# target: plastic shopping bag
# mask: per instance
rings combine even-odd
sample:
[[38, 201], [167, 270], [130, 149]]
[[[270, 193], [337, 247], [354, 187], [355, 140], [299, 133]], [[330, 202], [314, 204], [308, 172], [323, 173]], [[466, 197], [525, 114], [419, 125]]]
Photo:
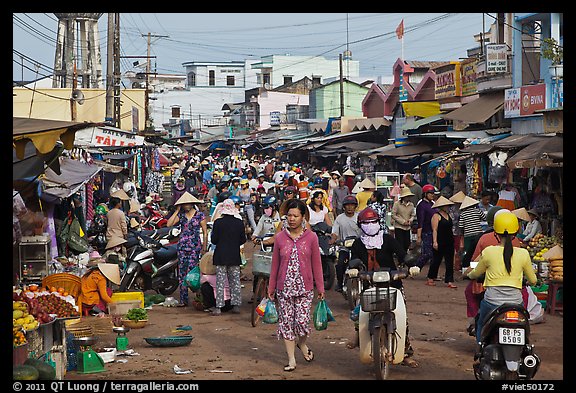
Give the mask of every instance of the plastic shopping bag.
[[327, 314], [327, 318], [328, 322], [332, 322], [336, 320], [335, 319], [330, 308], [329, 308], [327, 304], [326, 303]]
[[273, 324], [278, 322], [278, 315], [275, 304], [273, 301], [268, 301], [266, 305], [265, 312], [263, 317], [263, 321], [264, 323]]
[[185, 278], [185, 282], [188, 287], [193, 291], [197, 291], [199, 290], [201, 285], [200, 282], [200, 269], [198, 265], [196, 265], [189, 271]]
[[261, 316], [265, 316], [266, 306], [269, 301], [269, 299], [265, 297], [260, 302], [257, 308], [256, 309], [256, 313]]
[[328, 323], [328, 318], [327, 307], [326, 303], [324, 299], [321, 299], [317, 304], [313, 312], [313, 320], [315, 329], [319, 331], [327, 329]]

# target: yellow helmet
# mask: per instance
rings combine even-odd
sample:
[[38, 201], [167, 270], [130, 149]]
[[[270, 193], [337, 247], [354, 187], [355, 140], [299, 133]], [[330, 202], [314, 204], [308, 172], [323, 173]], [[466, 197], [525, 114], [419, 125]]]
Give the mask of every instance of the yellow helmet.
[[498, 234], [503, 234], [506, 232], [509, 234], [515, 234], [519, 229], [519, 225], [517, 216], [509, 211], [498, 211], [494, 216], [494, 223], [493, 227], [495, 232]]

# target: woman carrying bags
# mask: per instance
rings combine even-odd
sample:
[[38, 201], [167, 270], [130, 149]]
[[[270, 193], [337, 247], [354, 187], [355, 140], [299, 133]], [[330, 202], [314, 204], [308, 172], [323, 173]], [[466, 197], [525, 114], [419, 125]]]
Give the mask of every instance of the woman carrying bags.
[[290, 372], [296, 369], [295, 346], [301, 350], [305, 360], [310, 363], [314, 358], [314, 354], [305, 342], [310, 333], [311, 308], [314, 295], [314, 286], [318, 292], [318, 300], [324, 299], [324, 286], [318, 239], [317, 235], [306, 227], [308, 209], [305, 203], [298, 199], [291, 199], [286, 202], [287, 214], [284, 229], [277, 233], [275, 237], [268, 291], [268, 296], [271, 302], [277, 296], [279, 304], [279, 318], [277, 331], [278, 339], [283, 339], [288, 357], [288, 364], [284, 367], [284, 371]]
[[[203, 212], [199, 210], [198, 205], [203, 202], [196, 198], [188, 192], [184, 192], [184, 194], [175, 202], [176, 210], [168, 220], [167, 225], [169, 227], [176, 225], [180, 223], [181, 230], [177, 247], [178, 263], [178, 272], [180, 301], [177, 307], [183, 307], [188, 305], [188, 287], [185, 282], [186, 275], [188, 274], [189, 270], [198, 265], [201, 254], [206, 252], [208, 247], [208, 233], [207, 229], [206, 218]], [[202, 242], [200, 238], [200, 231], [202, 231], [203, 237]]]

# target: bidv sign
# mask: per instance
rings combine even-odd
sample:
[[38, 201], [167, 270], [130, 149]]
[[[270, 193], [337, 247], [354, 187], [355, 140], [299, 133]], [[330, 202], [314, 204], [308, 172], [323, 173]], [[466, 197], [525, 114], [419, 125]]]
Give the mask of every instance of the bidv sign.
[[514, 117], [531, 115], [537, 110], [545, 109], [545, 99], [546, 89], [545, 84], [541, 84], [535, 85], [522, 86], [521, 88], [505, 89], [504, 110], [505, 119]]

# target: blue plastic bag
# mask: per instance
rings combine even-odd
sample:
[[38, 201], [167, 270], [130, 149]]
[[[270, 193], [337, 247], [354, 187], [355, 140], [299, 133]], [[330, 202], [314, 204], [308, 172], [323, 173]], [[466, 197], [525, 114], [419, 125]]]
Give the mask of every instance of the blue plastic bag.
[[276, 307], [274, 301], [268, 301], [266, 305], [265, 311], [264, 315], [262, 319], [264, 323], [270, 324], [274, 324], [278, 322], [278, 315]]
[[200, 270], [198, 265], [196, 265], [189, 271], [185, 278], [185, 282], [188, 287], [193, 291], [197, 291], [199, 290], [201, 285], [200, 282]]

